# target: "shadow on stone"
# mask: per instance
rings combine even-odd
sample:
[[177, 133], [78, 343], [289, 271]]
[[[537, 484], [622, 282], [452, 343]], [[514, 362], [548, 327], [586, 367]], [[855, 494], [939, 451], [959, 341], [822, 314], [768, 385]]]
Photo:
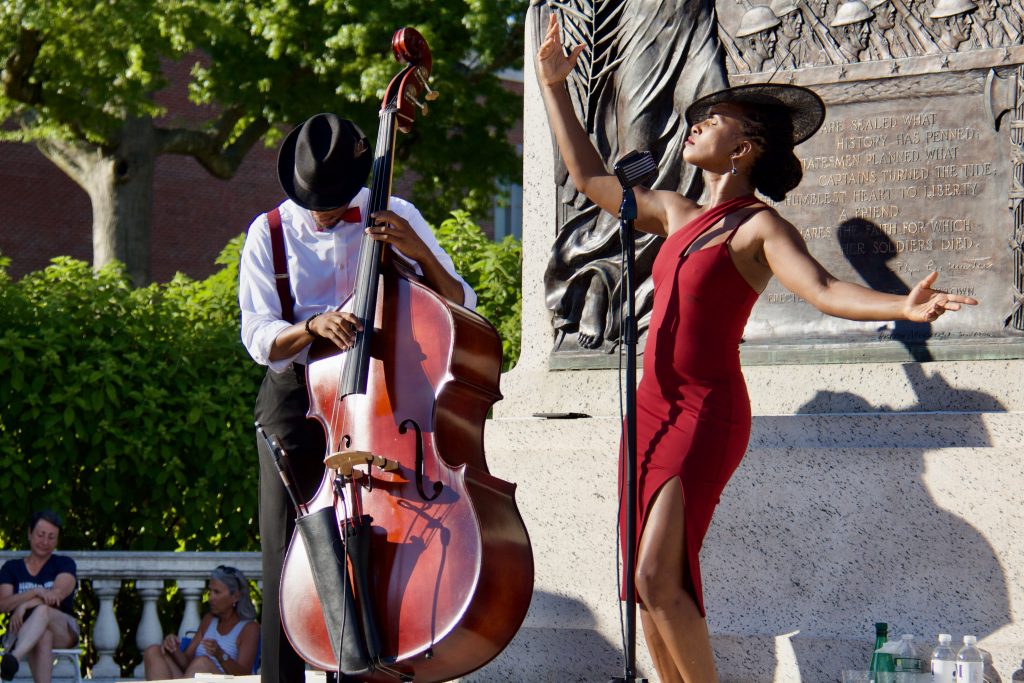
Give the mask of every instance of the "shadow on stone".
[[[596, 620], [588, 607], [578, 600], [542, 591], [536, 591], [524, 625], [506, 649], [495, 659], [479, 671], [464, 677], [459, 680], [473, 683], [519, 681], [529, 681], [533, 683], [591, 683], [608, 680], [622, 675], [623, 662], [621, 645], [607, 640], [598, 633]], [[638, 633], [638, 647], [642, 646], [641, 637]]]
[[[712, 632], [733, 631], [739, 623], [751, 631], [779, 629], [795, 632], [789, 639], [803, 681], [837, 680], [840, 670], [868, 666], [873, 621], [888, 621], [892, 638], [912, 632], [923, 651], [939, 631], [987, 637], [1011, 621], [1006, 578], [992, 546], [976, 528], [944, 506], [943, 493], [955, 496], [961, 485], [969, 497], [983, 495], [984, 480], [971, 480], [961, 449], [993, 446], [983, 415], [975, 413], [930, 413], [939, 401], [950, 410], [1005, 410], [996, 399], [981, 392], [957, 392], [937, 372], [928, 376], [919, 364], [908, 364], [905, 372], [918, 398], [918, 404], [892, 414], [850, 392], [820, 392], [792, 416], [756, 418], [751, 449], [729, 486], [706, 546], [707, 597]], [[766, 641], [757, 670], [773, 671], [780, 648]], [[967, 482], [942, 468], [966, 469]], [[736, 667], [749, 671], [739, 659]], [[827, 414], [838, 409], [847, 415]]]

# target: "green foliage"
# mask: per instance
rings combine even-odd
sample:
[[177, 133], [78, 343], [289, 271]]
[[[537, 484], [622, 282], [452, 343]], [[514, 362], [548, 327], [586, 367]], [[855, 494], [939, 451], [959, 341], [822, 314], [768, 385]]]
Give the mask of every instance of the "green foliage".
[[[258, 550], [257, 507], [258, 480], [251, 415], [263, 370], [249, 358], [239, 340], [237, 303], [238, 257], [245, 236], [240, 235], [228, 244], [217, 261], [223, 268], [202, 282], [178, 275], [171, 282], [133, 289], [122, 267], [115, 263], [95, 273], [86, 263], [61, 256], [48, 267], [14, 282], [5, 272], [6, 258], [0, 256], [0, 469], [0, 498], [17, 504], [0, 507], [0, 547], [24, 548], [27, 519], [33, 509], [49, 506], [63, 513], [67, 521], [60, 545], [67, 549], [158, 550]], [[463, 211], [457, 211], [437, 229], [438, 239], [479, 297], [478, 310], [495, 325], [502, 339], [505, 370], [519, 358], [521, 247], [514, 238], [492, 243]]]
[[433, 51], [432, 87], [441, 94], [428, 116], [418, 118], [409, 139], [400, 143], [398, 171], [413, 170], [417, 178], [411, 197], [428, 215], [441, 215], [460, 204], [481, 217], [489, 210], [498, 183], [516, 179], [520, 167], [506, 134], [521, 111], [521, 97], [506, 90], [495, 74], [505, 68], [521, 68], [526, 3], [521, 0], [395, 0], [388, 2], [365, 0], [272, 0], [122, 0], [87, 3], [76, 0], [6, 0], [0, 4], [0, 54], [5, 55], [5, 79], [0, 85], [0, 124], [21, 124], [0, 126], [0, 139], [33, 140], [56, 138], [114, 148], [132, 120], [158, 118], [165, 112], [160, 103], [169, 99], [162, 67], [167, 61], [191, 63], [190, 100], [203, 107], [187, 113], [191, 123], [163, 120], [163, 127], [182, 125], [208, 133], [218, 147], [204, 156], [228, 151], [247, 129], [270, 129], [265, 142], [275, 145], [283, 130], [320, 111], [335, 111], [357, 121], [371, 137], [385, 86], [400, 69], [390, 50], [393, 31], [409, 25], [423, 33]]
[[478, 295], [477, 310], [495, 326], [502, 340], [503, 350], [503, 370], [509, 370], [518, 360], [520, 349], [521, 315], [521, 282], [522, 250], [520, 242], [510, 235], [498, 243], [491, 241], [471, 219], [466, 211], [451, 211], [451, 217], [445, 220], [435, 232], [442, 247], [452, 256], [456, 269]]
[[[32, 509], [48, 505], [62, 512], [68, 521], [60, 545], [68, 549], [167, 550], [257, 550], [257, 480], [251, 414], [262, 371], [247, 355], [238, 338], [237, 276], [230, 265], [204, 282], [177, 276], [172, 282], [133, 290], [121, 266], [114, 263], [95, 274], [88, 264], [64, 257], [16, 282], [0, 276], [0, 464], [6, 475], [0, 479], [0, 497], [10, 503], [0, 509], [0, 547], [24, 547], [27, 518]], [[222, 263], [236, 263], [240, 240], [234, 240], [221, 256]]]

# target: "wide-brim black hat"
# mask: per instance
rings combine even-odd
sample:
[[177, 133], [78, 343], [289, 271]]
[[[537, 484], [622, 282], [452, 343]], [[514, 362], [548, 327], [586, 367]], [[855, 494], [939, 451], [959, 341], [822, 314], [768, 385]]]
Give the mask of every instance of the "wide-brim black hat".
[[821, 127], [825, 117], [825, 105], [821, 98], [810, 89], [795, 85], [766, 83], [736, 86], [707, 95], [693, 102], [686, 110], [685, 115], [688, 127], [707, 118], [709, 110], [715, 105], [728, 102], [753, 107], [770, 107], [784, 111], [789, 117], [793, 125], [794, 146], [810, 138]]
[[291, 131], [283, 142], [278, 155], [278, 171], [279, 181], [285, 193], [299, 206], [314, 211], [327, 211], [346, 206], [365, 184], [372, 166], [373, 156], [366, 137], [354, 123], [330, 113], [321, 113], [312, 117]]

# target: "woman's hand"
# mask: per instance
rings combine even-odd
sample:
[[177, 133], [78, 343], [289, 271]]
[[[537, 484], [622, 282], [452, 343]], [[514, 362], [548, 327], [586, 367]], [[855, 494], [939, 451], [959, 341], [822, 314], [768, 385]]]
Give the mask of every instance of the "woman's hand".
[[907, 320], [918, 322], [933, 322], [947, 310], [954, 311], [960, 310], [961, 305], [976, 305], [978, 301], [970, 297], [950, 294], [931, 288], [938, 276], [937, 272], [933, 271], [916, 285], [905, 298], [904, 309], [905, 315]]
[[42, 589], [38, 596], [45, 604], [52, 606], [57, 606], [61, 601], [61, 597], [54, 589]]
[[581, 44], [574, 47], [567, 57], [561, 45], [560, 30], [556, 18], [553, 13], [550, 18], [548, 31], [537, 52], [536, 61], [538, 78], [541, 83], [548, 86], [555, 86], [565, 81], [574, 67], [579, 56], [585, 46]]
[[168, 634], [165, 638], [162, 644], [162, 648], [165, 653], [172, 655], [180, 650], [180, 640], [176, 634]]
[[316, 336], [325, 338], [331, 341], [342, 350], [348, 350], [354, 343], [357, 332], [362, 331], [363, 326], [354, 314], [344, 311], [329, 311], [318, 315], [308, 322], [308, 330]]
[[29, 602], [22, 602], [12, 613], [10, 623], [11, 629], [15, 632], [19, 631], [24, 622], [25, 616], [28, 609]]
[[212, 658], [219, 662], [222, 661], [223, 650], [217, 641], [213, 639], [202, 639], [201, 644], [204, 648], [206, 653]]

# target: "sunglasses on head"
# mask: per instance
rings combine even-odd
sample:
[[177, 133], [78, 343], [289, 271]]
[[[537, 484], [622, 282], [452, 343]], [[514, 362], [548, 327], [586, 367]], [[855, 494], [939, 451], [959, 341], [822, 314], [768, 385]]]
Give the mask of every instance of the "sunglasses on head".
[[220, 565], [215, 568], [215, 570], [223, 572], [230, 575], [235, 575], [237, 576], [239, 572], [236, 568], [229, 566], [224, 565]]

